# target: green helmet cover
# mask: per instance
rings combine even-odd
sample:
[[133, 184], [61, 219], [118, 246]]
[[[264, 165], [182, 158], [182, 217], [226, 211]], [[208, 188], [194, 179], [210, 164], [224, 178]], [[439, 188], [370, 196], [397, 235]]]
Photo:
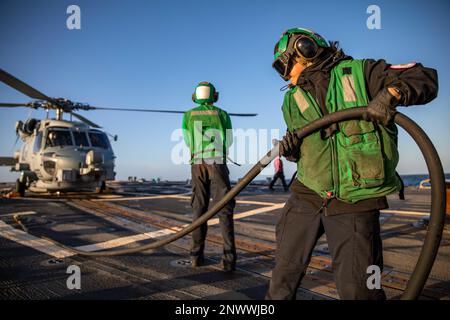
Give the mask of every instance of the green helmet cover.
[[303, 28], [291, 28], [284, 32], [279, 41], [277, 44], [276, 50], [274, 53], [274, 60], [275, 60], [288, 48], [290, 36], [294, 34], [303, 34], [310, 37], [311, 38], [316, 42], [318, 46], [323, 47], [329, 47], [328, 43], [323, 37], [311, 30]]
[[202, 104], [207, 103], [212, 103], [217, 101], [218, 99], [218, 93], [215, 88], [211, 83], [207, 82], [200, 82], [197, 86], [192, 96], [192, 100], [196, 103]]

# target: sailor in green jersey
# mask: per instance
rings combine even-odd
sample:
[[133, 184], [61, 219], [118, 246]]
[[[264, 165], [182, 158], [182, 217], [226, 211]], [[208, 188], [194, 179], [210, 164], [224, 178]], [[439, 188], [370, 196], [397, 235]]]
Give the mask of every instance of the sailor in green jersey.
[[[305, 273], [317, 240], [325, 233], [327, 237], [329, 251], [332, 257], [337, 290], [341, 299], [386, 299], [382, 288], [367, 287], [368, 267], [375, 265], [382, 270], [383, 266], [379, 219], [379, 210], [387, 208], [386, 196], [399, 190], [401, 185], [395, 171], [399, 158], [397, 147], [397, 128], [392, 119], [397, 105], [425, 104], [436, 97], [438, 88], [436, 71], [416, 63], [400, 65], [391, 65], [382, 60], [363, 59], [358, 60], [344, 54], [335, 43], [330, 43], [313, 31], [300, 28], [286, 30], [275, 47], [273, 66], [285, 81], [290, 81], [289, 88], [285, 95], [282, 110], [287, 127], [286, 135], [280, 143], [280, 154], [289, 160], [297, 163], [297, 177], [291, 187], [292, 194], [288, 200], [276, 227], [277, 241], [276, 264], [273, 270], [269, 290], [266, 297], [270, 299], [295, 299], [297, 289]], [[299, 141], [292, 132], [327, 114], [356, 106], [368, 106], [367, 119], [347, 121], [332, 125]]]
[[[213, 105], [218, 99], [218, 93], [213, 85], [207, 82], [202, 82], [196, 87], [192, 100], [200, 105], [188, 111], [184, 115], [182, 124], [184, 139], [191, 152], [192, 194], [191, 205], [193, 209], [193, 219], [197, 219], [207, 211], [210, 198], [215, 202], [223, 198], [230, 189], [229, 171], [226, 164], [228, 148], [232, 145], [232, 125], [229, 115], [223, 110]], [[228, 272], [235, 270], [236, 258], [236, 252], [234, 235], [233, 212], [236, 201], [232, 200], [218, 213], [223, 241], [223, 252], [222, 265], [224, 270]], [[201, 266], [204, 262], [204, 251], [207, 232], [207, 225], [206, 223], [192, 232], [191, 259], [193, 267]]]

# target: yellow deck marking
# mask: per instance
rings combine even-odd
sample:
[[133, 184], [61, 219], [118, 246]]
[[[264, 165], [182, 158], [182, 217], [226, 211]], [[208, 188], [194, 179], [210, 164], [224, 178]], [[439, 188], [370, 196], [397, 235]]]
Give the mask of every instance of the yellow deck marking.
[[[158, 199], [173, 198], [186, 200], [190, 200], [190, 196], [177, 194], [173, 194], [171, 195], [153, 195], [133, 197], [127, 197], [96, 199], [90, 199], [90, 201], [97, 202], [112, 202], [122, 201], [145, 200]], [[260, 201], [242, 200], [238, 200], [235, 202], [242, 204], [249, 204], [269, 206], [278, 205], [281, 203], [266, 202]]]
[[[143, 200], [157, 199], [172, 198], [177, 198], [181, 196], [179, 195], [173, 194], [175, 195], [150, 195], [144, 196], [128, 197], [108, 198], [94, 199], [90, 199], [90, 201], [97, 202], [124, 201]], [[190, 197], [185, 197], [188, 198]]]
[[11, 216], [17, 215], [19, 216], [28, 215], [32, 215], [37, 213], [34, 211], [24, 211], [22, 212], [17, 212], [5, 214], [0, 215], [0, 217]]
[[[255, 215], [261, 213], [269, 212], [284, 207], [284, 203], [279, 203], [281, 204], [276, 204], [269, 207], [264, 207], [244, 212], [238, 214], [234, 214], [234, 220], [236, 220], [244, 218]], [[208, 225], [214, 225], [219, 223], [219, 218], [215, 218], [208, 221]]]
[[[118, 238], [94, 244], [77, 247], [77, 249], [87, 251], [95, 251], [108, 249], [122, 246], [144, 240], [165, 236], [177, 232], [190, 224], [185, 224], [181, 226], [176, 226], [151, 232], [148, 232], [135, 235]], [[238, 214], [234, 214], [234, 220], [240, 219], [261, 213], [268, 212], [281, 208], [285, 205], [283, 204], [276, 204], [278, 205], [251, 210]], [[208, 221], [208, 226], [219, 224], [219, 218], [215, 218]]]
[[139, 241], [156, 238], [171, 234], [177, 232], [171, 229], [163, 229], [160, 230], [129, 236], [114, 239], [94, 244], [86, 245], [77, 247], [78, 250], [89, 251], [89, 252], [108, 249], [122, 246], [134, 243]]
[[2, 221], [0, 221], [0, 236], [23, 245], [57, 258], [63, 258], [68, 257], [74, 255], [74, 254], [58, 246], [47, 240], [39, 238], [24, 232], [20, 230], [16, 229]]
[[413, 211], [395, 210], [391, 210], [387, 209], [385, 210], [381, 210], [381, 213], [395, 214], [402, 215], [409, 215], [418, 216], [422, 216], [427, 217], [425, 216], [430, 216], [430, 213], [428, 212]]

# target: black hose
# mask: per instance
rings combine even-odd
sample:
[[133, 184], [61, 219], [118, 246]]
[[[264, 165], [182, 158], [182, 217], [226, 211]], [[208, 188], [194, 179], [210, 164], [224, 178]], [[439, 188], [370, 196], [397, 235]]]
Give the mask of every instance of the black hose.
[[[423, 245], [416, 265], [401, 299], [416, 299], [420, 294], [431, 271], [440, 244], [445, 218], [445, 178], [439, 157], [432, 143], [424, 131], [413, 121], [405, 115], [397, 113], [394, 118], [395, 122], [404, 129], [415, 141], [419, 147], [425, 159], [430, 176], [432, 195], [430, 220]], [[158, 248], [168, 244], [188, 234], [205, 223], [225, 206], [228, 202], [234, 198], [278, 155], [278, 147], [274, 147], [255, 165], [251, 169], [225, 196], [203, 215], [188, 226], [174, 234], [163, 239], [144, 245], [132, 248], [95, 252], [87, 252], [63, 245], [50, 239], [49, 240], [70, 251], [83, 256], [100, 257], [127, 254]], [[329, 114], [299, 129], [294, 133], [301, 139], [331, 124], [343, 121], [362, 118], [366, 107], [356, 107]]]
[[414, 140], [423, 154], [428, 170], [431, 183], [431, 210], [429, 224], [423, 245], [417, 262], [413, 272], [409, 280], [405, 291], [402, 296], [402, 300], [410, 300], [417, 299], [424, 287], [435, 260], [439, 247], [445, 222], [446, 191], [445, 186], [445, 177], [439, 156], [432, 142], [423, 130], [416, 123], [406, 116], [402, 114], [396, 114], [395, 119], [396, 123], [404, 129]]
[[290, 188], [290, 187], [294, 181], [297, 177], [297, 171], [295, 171], [290, 180], [289, 185], [288, 183], [288, 188]]

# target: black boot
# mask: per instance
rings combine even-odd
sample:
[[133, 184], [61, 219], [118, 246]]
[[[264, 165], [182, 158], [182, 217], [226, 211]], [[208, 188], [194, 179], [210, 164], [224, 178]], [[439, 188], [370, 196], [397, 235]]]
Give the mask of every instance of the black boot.
[[227, 260], [222, 260], [222, 265], [223, 271], [224, 271], [228, 273], [232, 272], [236, 270], [236, 264], [235, 262], [225, 261]]
[[205, 263], [203, 254], [199, 256], [192, 256], [191, 259], [191, 263], [192, 267], [196, 268], [197, 267], [203, 266]]

